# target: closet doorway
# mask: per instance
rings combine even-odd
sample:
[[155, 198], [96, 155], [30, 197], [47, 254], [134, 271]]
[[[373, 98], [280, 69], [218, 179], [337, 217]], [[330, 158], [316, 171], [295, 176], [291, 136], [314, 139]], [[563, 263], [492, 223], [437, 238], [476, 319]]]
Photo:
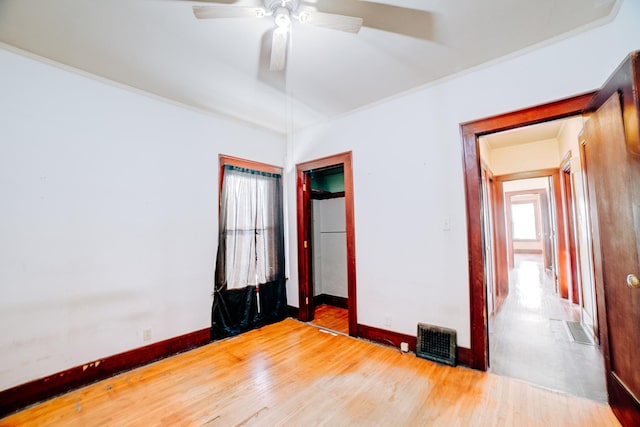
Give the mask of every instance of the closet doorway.
[[298, 187], [298, 201], [297, 205], [298, 223], [299, 301], [299, 320], [311, 322], [318, 326], [357, 337], [357, 328], [355, 286], [355, 257], [353, 209], [353, 189], [351, 163], [351, 153], [344, 153], [297, 165]]

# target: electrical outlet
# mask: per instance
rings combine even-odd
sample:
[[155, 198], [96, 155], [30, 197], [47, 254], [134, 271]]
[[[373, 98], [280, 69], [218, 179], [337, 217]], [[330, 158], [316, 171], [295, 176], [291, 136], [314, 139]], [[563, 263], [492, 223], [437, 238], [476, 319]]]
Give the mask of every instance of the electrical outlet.
[[152, 330], [150, 329], [144, 329], [143, 332], [143, 341], [150, 341], [152, 337]]
[[451, 224], [450, 217], [447, 216], [442, 218], [442, 230], [447, 231], [451, 230]]

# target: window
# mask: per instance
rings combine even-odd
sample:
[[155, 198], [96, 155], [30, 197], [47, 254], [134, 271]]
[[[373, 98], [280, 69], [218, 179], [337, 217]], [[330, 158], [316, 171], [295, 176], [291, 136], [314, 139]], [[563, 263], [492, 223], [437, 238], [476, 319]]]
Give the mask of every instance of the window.
[[281, 320], [286, 317], [286, 282], [284, 274], [284, 231], [281, 168], [220, 155], [220, 195], [218, 248], [216, 262], [214, 296], [212, 315], [211, 338], [217, 339], [235, 335], [262, 325]]
[[224, 262], [225, 278], [224, 282], [227, 289], [233, 289], [262, 284], [275, 280], [277, 276], [279, 251], [282, 230], [277, 223], [281, 221], [282, 214], [281, 191], [281, 175], [230, 165], [224, 165], [220, 210], [221, 230], [224, 230], [225, 250]]
[[526, 202], [524, 203], [515, 203], [511, 204], [512, 237], [515, 240], [538, 240], [537, 214], [536, 216], [537, 204], [532, 202]]

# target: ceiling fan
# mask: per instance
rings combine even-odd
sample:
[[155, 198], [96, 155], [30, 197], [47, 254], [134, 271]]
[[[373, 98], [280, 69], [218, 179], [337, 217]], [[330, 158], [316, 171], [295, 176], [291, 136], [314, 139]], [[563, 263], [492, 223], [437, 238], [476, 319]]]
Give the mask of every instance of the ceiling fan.
[[287, 47], [292, 21], [296, 19], [299, 23], [352, 33], [357, 33], [363, 25], [363, 18], [330, 13], [326, 13], [300, 6], [300, 0], [264, 0], [262, 6], [251, 7], [243, 6], [225, 6], [221, 5], [209, 6], [193, 6], [193, 12], [196, 18], [201, 19], [250, 18], [258, 18], [273, 17], [276, 27], [273, 31], [271, 45], [270, 71], [281, 71], [285, 69]]

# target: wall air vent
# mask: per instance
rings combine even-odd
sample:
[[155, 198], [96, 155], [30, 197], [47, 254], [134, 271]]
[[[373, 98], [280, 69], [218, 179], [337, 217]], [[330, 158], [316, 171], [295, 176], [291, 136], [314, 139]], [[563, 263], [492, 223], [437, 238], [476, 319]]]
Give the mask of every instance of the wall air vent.
[[419, 323], [418, 326], [417, 336], [416, 355], [422, 358], [449, 365], [456, 366], [456, 330]]

